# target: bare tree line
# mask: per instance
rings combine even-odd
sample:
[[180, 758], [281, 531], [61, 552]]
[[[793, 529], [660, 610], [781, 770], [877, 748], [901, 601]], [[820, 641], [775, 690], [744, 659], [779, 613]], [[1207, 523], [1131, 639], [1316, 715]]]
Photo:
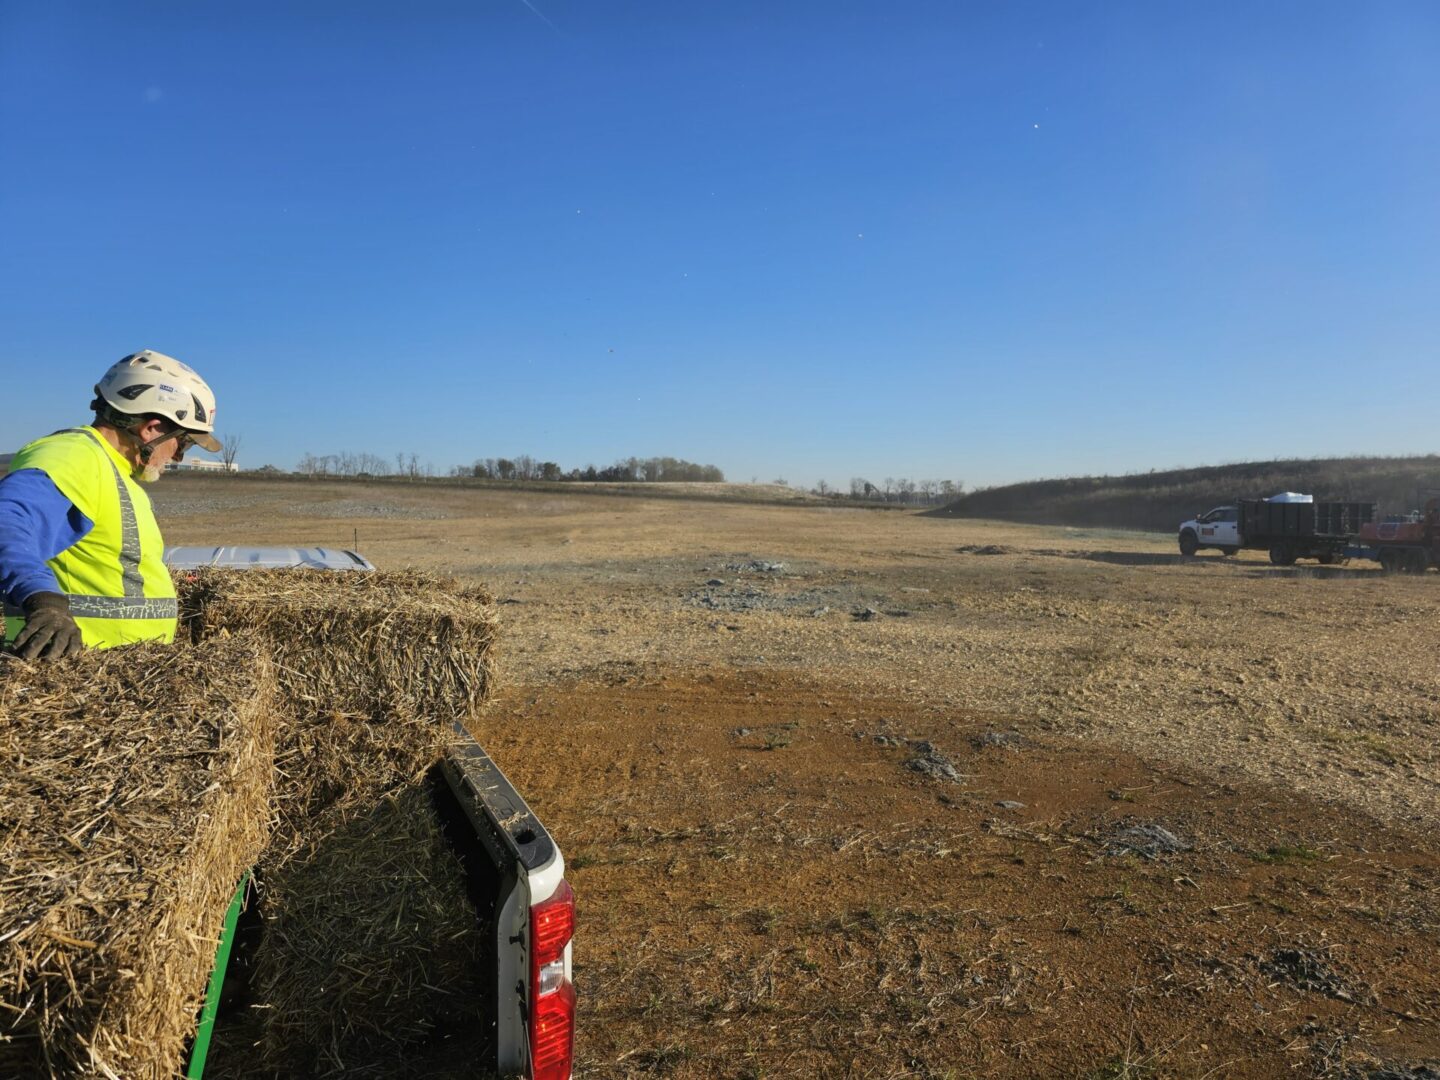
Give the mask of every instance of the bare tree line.
[[[722, 469], [667, 456], [641, 458], [632, 456], [603, 467], [592, 465], [566, 470], [554, 461], [538, 459], [526, 453], [509, 457], [486, 457], [449, 469], [449, 476], [515, 482], [519, 481], [640, 483], [647, 482], [725, 482]], [[963, 481], [883, 477], [878, 483], [862, 477], [852, 477], [847, 493], [821, 479], [812, 490], [815, 494], [828, 499], [932, 506], [945, 504], [965, 494]], [[382, 476], [421, 479], [437, 475], [433, 466], [413, 453], [398, 453], [390, 460], [374, 453], [343, 452], [324, 455], [304, 454], [298, 462], [294, 471], [305, 476], [355, 478]], [[239, 437], [233, 437], [233, 445], [239, 446]]]
[[372, 476], [400, 476], [416, 479], [435, 475], [434, 466], [427, 462], [422, 463], [416, 454], [397, 453], [392, 460], [370, 453], [345, 452], [318, 456], [307, 452], [297, 463], [295, 473], [311, 476], [363, 477]]
[[[448, 475], [508, 481], [675, 482], [724, 482], [724, 472], [714, 465], [702, 465], [671, 457], [627, 458], [605, 467], [588, 466], [564, 470], [557, 462], [540, 460], [528, 454], [519, 454], [511, 458], [481, 458], [468, 465], [451, 467]], [[295, 473], [312, 477], [362, 478], [376, 476], [396, 476], [412, 479], [428, 478], [437, 475], [433, 465], [421, 461], [416, 453], [397, 453], [392, 460], [375, 454], [344, 451], [327, 455], [305, 454], [297, 462]]]
[[848, 495], [822, 481], [817, 483], [814, 492], [823, 497], [861, 501], [895, 503], [910, 505], [937, 505], [949, 502], [964, 493], [964, 481], [927, 479], [915, 481], [905, 478], [884, 477], [878, 484], [861, 477], [854, 477], [850, 479]]
[[563, 482], [724, 482], [724, 472], [716, 466], [698, 464], [671, 457], [627, 458], [600, 469], [593, 465], [565, 470], [556, 462], [538, 460], [528, 454], [520, 454], [512, 458], [484, 458], [475, 460], [470, 466], [456, 466], [450, 475], [509, 481], [537, 480]]

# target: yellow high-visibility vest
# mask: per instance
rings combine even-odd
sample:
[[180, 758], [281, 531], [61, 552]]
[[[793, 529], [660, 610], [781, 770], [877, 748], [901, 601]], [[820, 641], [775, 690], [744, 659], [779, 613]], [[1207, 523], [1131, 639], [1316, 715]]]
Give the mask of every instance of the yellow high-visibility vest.
[[[95, 527], [81, 540], [48, 561], [87, 647], [104, 648], [146, 640], [174, 641], [177, 623], [177, 605], [174, 584], [163, 561], [164, 545], [147, 492], [131, 478], [131, 464], [91, 426], [54, 433], [28, 444], [14, 456], [9, 470], [40, 469]], [[24, 612], [5, 606], [5, 638], [11, 641], [24, 624]]]

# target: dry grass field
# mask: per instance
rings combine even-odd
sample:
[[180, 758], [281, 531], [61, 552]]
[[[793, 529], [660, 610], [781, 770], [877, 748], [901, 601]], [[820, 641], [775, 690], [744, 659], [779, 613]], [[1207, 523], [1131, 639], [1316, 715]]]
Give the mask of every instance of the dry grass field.
[[1365, 566], [1275, 569], [1257, 553], [1181, 560], [1168, 536], [951, 520], [898, 512], [449, 488], [184, 477], [159, 484], [155, 503], [170, 542], [358, 546], [379, 566], [439, 569], [489, 583], [503, 603], [501, 691], [475, 732], [557, 836], [578, 895], [579, 1074], [588, 1077], [1423, 1077], [1440, 1068], [1440, 680], [1440, 576], [1388, 578]]

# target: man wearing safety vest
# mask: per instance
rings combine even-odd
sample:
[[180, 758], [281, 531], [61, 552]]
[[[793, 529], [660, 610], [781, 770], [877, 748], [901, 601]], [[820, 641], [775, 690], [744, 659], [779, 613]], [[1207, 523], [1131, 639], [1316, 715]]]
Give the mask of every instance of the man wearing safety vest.
[[213, 452], [221, 449], [213, 434], [216, 399], [197, 372], [168, 356], [145, 349], [114, 364], [95, 387], [94, 424], [55, 433], [25, 445], [12, 459], [9, 472], [0, 482], [0, 595], [4, 599], [5, 640], [22, 659], [64, 657], [86, 648], [105, 648], [145, 640], [173, 641], [177, 621], [176, 593], [163, 559], [163, 542], [147, 495], [141, 484], [156, 481], [168, 463], [180, 461], [191, 444]]

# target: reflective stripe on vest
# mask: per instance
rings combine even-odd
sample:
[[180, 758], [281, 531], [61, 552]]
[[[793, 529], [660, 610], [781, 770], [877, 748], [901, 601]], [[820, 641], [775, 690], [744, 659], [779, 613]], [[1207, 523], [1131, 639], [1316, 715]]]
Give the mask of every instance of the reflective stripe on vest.
[[[113, 597], [73, 594], [67, 594], [71, 616], [77, 618], [130, 619], [172, 619], [178, 617], [178, 602], [175, 598]], [[4, 607], [4, 615], [8, 618], [25, 618], [24, 609], [6, 603]]]
[[[122, 541], [119, 559], [121, 565], [123, 597], [144, 597], [144, 581], [139, 569], [141, 554], [139, 530], [134, 506], [121, 474], [98, 437], [93, 431], [81, 428], [68, 430], [86, 435], [99, 445], [112, 471], [119, 500]], [[77, 597], [72, 595], [71, 610], [76, 617], [125, 618], [167, 617], [163, 615], [89, 614], [76, 610], [74, 601], [97, 601], [114, 599], [103, 597]]]

